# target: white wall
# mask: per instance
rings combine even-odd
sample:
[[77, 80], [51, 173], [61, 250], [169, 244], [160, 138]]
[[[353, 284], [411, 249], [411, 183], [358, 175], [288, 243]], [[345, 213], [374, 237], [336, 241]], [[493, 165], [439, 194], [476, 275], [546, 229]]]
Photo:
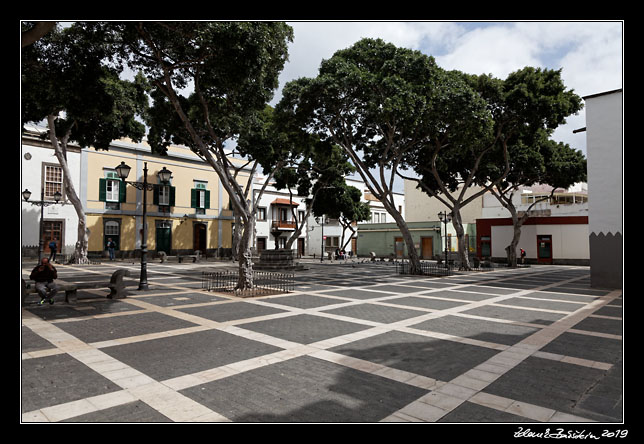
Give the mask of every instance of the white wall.
[[614, 93], [585, 98], [586, 102], [587, 147], [588, 167], [589, 216], [590, 232], [595, 233], [613, 234], [622, 233], [623, 150], [622, 127], [622, 91]]
[[[42, 163], [59, 164], [53, 149], [30, 144], [28, 140], [24, 139], [21, 149], [21, 192], [26, 188], [32, 192], [30, 200], [35, 201], [40, 201], [41, 184], [43, 173]], [[66, 205], [52, 205], [44, 208], [44, 219], [64, 220], [64, 229], [62, 253], [72, 253], [77, 239], [78, 217], [72, 205], [69, 201]], [[21, 246], [27, 246], [38, 245], [39, 235], [40, 207], [23, 201], [21, 205]], [[72, 175], [71, 179], [77, 193], [80, 194], [80, 152], [70, 150], [67, 154], [68, 165]]]
[[[554, 224], [552, 225], [524, 225], [521, 230], [521, 235], [517, 250], [523, 248], [526, 252], [526, 258], [537, 259], [537, 235], [552, 235], [552, 251], [553, 259], [590, 259], [588, 236], [588, 225], [582, 224]], [[505, 248], [510, 244], [513, 234], [513, 226], [491, 226], [492, 257], [506, 257]]]

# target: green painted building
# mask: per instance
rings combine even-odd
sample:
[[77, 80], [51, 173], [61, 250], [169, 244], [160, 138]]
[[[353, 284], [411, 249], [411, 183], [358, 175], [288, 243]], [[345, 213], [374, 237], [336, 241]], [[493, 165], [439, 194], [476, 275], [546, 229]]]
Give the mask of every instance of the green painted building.
[[[407, 249], [400, 231], [396, 223], [366, 223], [358, 225], [357, 253], [359, 257], [369, 257], [372, 251], [378, 257], [390, 258], [392, 254], [398, 258], [407, 257]], [[431, 259], [442, 254], [441, 231], [440, 221], [432, 222], [407, 222], [416, 250], [422, 259]]]

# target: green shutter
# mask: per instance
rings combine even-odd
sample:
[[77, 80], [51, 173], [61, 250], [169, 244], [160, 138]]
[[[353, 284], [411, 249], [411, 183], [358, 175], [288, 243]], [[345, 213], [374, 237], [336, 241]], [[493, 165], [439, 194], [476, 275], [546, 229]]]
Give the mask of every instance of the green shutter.
[[99, 181], [99, 201], [105, 202], [106, 200], [106, 184], [107, 180], [104, 178], [100, 178]]
[[210, 208], [210, 190], [205, 190], [205, 208], [208, 209]]
[[119, 202], [124, 203], [122, 202], [126, 202], [126, 182], [122, 180], [120, 180], [119, 183]]
[[191, 208], [197, 208], [197, 200], [198, 190], [196, 189], [191, 189]]
[[[153, 189], [153, 205], [159, 205], [159, 191], [160, 187], [158, 186], [154, 186]], [[144, 192], [146, 192], [145, 190]]]
[[174, 186], [170, 186], [169, 189], [169, 206], [173, 207], [174, 205], [175, 207], [175, 188]]

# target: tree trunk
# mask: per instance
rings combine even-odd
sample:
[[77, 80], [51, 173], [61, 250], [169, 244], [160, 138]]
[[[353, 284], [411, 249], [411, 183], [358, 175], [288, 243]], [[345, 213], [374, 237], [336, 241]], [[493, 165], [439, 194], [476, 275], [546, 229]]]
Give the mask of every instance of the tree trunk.
[[249, 290], [253, 288], [253, 268], [251, 247], [252, 245], [252, 235], [254, 228], [255, 217], [253, 213], [241, 227], [240, 225], [241, 233], [238, 246], [238, 260], [239, 264], [238, 269], [238, 280], [236, 290]]
[[59, 144], [54, 125], [56, 116], [50, 115], [48, 121], [50, 140], [54, 149], [55, 155], [63, 170], [64, 182], [66, 197], [72, 204], [77, 214], [78, 218], [77, 240], [74, 252], [68, 262], [73, 263], [80, 264], [89, 262], [87, 255], [88, 249], [88, 241], [90, 233], [87, 223], [82, 203], [76, 192], [71, 179], [71, 173], [69, 169], [66, 157], [66, 146], [69, 135], [67, 134]]
[[525, 218], [519, 218], [516, 210], [513, 205], [508, 205], [506, 208], [510, 211], [513, 223], [513, 237], [511, 243], [506, 248], [506, 254], [508, 263], [508, 267], [515, 268], [517, 267], [517, 260], [516, 249], [520, 239], [521, 233], [521, 228]]
[[407, 248], [407, 250], [410, 268], [409, 270], [410, 274], [421, 274], [421, 267], [420, 258], [413, 243], [413, 239], [406, 223], [400, 214], [394, 209], [392, 212], [385, 203], [385, 208], [388, 209], [389, 214], [393, 217], [400, 231]]
[[460, 260], [461, 264], [459, 268], [461, 270], [471, 270], [469, 262], [469, 247], [465, 241], [465, 234], [460, 213], [460, 209], [458, 206], [454, 206], [452, 213], [452, 223], [456, 232], [457, 236], [458, 248], [458, 253]]

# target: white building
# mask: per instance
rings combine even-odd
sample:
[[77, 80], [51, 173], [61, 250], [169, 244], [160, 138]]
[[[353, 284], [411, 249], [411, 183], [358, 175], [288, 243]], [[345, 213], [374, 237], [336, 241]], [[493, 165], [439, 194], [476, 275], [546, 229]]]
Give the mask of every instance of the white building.
[[[50, 241], [55, 239], [57, 243], [57, 250], [59, 254], [72, 254], [77, 240], [78, 218], [76, 212], [72, 204], [68, 201], [63, 184], [63, 170], [55, 156], [49, 140], [40, 138], [45, 129], [40, 127], [28, 126], [22, 136], [21, 157], [21, 192], [27, 189], [32, 193], [29, 201], [54, 201], [54, 192], [59, 191], [62, 195], [61, 203], [44, 207], [42, 224], [44, 247], [44, 253], [47, 257], [50, 252], [48, 245]], [[37, 256], [38, 252], [41, 211], [41, 207], [25, 202], [21, 196], [21, 244], [23, 254], [29, 256]], [[68, 166], [72, 177], [68, 178], [72, 181], [76, 191], [79, 192], [81, 150], [76, 146], [69, 146], [67, 153]]]
[[[513, 195], [513, 202], [518, 212], [524, 212], [536, 201], [542, 200], [530, 208], [530, 215], [542, 217], [553, 216], [588, 216], [588, 188], [586, 183], [577, 183], [565, 190], [561, 189], [556, 190], [552, 198], [540, 200], [550, 195], [552, 187], [544, 185], [537, 185], [529, 187], [524, 187]], [[492, 193], [484, 193], [483, 198], [483, 204], [481, 210], [481, 218], [496, 218], [511, 217], [510, 213], [498, 200]]]
[[[371, 216], [370, 220], [361, 222], [353, 225], [354, 233], [349, 229], [342, 226], [337, 219], [333, 219], [325, 218], [324, 226], [322, 226], [322, 218], [311, 216], [308, 221], [310, 229], [309, 234], [309, 247], [308, 254], [319, 257], [324, 247], [325, 254], [334, 252], [343, 245], [343, 240], [346, 245], [345, 252], [349, 255], [357, 254], [357, 250], [358, 230], [361, 225], [375, 223], [392, 223], [396, 221], [388, 213], [381, 202], [370, 193], [363, 180], [358, 176], [344, 178], [347, 184], [361, 190], [362, 196], [361, 200], [369, 204], [371, 211]], [[405, 197], [404, 193], [394, 193], [394, 202], [398, 210], [404, 218], [405, 210]]]
[[[291, 248], [297, 251], [299, 258], [307, 252], [307, 236], [308, 228], [305, 216], [306, 212], [305, 198], [295, 195], [289, 196], [288, 190], [278, 190], [270, 183], [265, 189], [259, 201], [253, 243], [253, 247], [258, 254], [263, 250], [267, 249], [284, 248], [287, 241], [301, 224], [304, 224], [298, 238], [293, 243]], [[252, 191], [254, 200], [266, 180], [265, 176], [258, 175], [254, 178]]]

